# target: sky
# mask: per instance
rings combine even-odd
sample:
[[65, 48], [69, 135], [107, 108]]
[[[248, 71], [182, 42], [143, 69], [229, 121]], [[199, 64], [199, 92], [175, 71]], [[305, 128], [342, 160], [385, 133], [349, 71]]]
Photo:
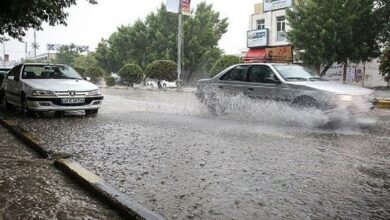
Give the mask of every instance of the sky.
[[[93, 52], [101, 38], [107, 39], [111, 34], [116, 31], [118, 26], [132, 24], [138, 19], [143, 19], [150, 13], [156, 11], [165, 0], [146, 0], [142, 1], [124, 0], [99, 0], [97, 5], [89, 5], [86, 0], [78, 0], [77, 5], [65, 10], [70, 14], [67, 20], [68, 26], [59, 26], [53, 27], [46, 24], [43, 25], [43, 31], [37, 31], [37, 43], [41, 46], [37, 53], [38, 55], [47, 52], [46, 47], [47, 43], [60, 44], [68, 44], [73, 43], [77, 45], [87, 45]], [[221, 13], [221, 17], [227, 17], [229, 21], [229, 26], [228, 31], [223, 37], [219, 43], [220, 48], [229, 54], [236, 54], [246, 48], [246, 35], [249, 25], [249, 16], [253, 14], [254, 4], [262, 0], [237, 0], [233, 1], [225, 0], [192, 0], [191, 5], [192, 8], [202, 1], [213, 4], [215, 10]], [[10, 55], [10, 60], [18, 60], [25, 57], [25, 43], [15, 40], [5, 41], [5, 53]], [[28, 51], [32, 54], [33, 31], [29, 30], [26, 36], [23, 40], [28, 42]]]

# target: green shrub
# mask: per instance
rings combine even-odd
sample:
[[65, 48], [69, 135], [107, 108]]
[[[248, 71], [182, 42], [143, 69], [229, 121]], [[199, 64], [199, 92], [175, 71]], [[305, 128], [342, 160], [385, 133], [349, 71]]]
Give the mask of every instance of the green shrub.
[[233, 65], [237, 64], [242, 63], [240, 57], [231, 55], [223, 55], [222, 57], [215, 62], [211, 70], [210, 71], [210, 77], [213, 77], [225, 69]]
[[80, 75], [84, 77], [85, 75], [86, 70], [84, 68], [74, 67], [73, 67]]
[[85, 75], [86, 76], [90, 77], [93, 82], [96, 82], [98, 78], [102, 77], [104, 76], [104, 72], [101, 68], [95, 67], [91, 67], [86, 70]]
[[126, 83], [129, 83], [131, 86], [136, 83], [140, 83], [143, 79], [143, 72], [142, 68], [138, 65], [136, 64], [126, 64], [120, 69], [119, 73], [118, 73], [121, 78], [122, 81]]
[[148, 78], [158, 80], [160, 80], [175, 81], [177, 72], [177, 65], [174, 61], [168, 60], [156, 60], [151, 63], [146, 67], [145, 74]]
[[113, 77], [105, 77], [105, 81], [107, 85], [107, 86], [112, 87], [110, 86], [115, 86], [115, 78]]

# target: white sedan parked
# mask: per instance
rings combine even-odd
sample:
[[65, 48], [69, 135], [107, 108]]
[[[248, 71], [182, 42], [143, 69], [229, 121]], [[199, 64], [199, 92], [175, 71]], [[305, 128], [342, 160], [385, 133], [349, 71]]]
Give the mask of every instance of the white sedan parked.
[[64, 111], [85, 110], [86, 115], [98, 114], [98, 110], [101, 106], [103, 98], [97, 86], [84, 79], [70, 66], [57, 64], [34, 64], [21, 64], [14, 67], [8, 74], [4, 80], [1, 89], [3, 96], [3, 105], [7, 108], [14, 106], [21, 107], [23, 113], [31, 113], [47, 111], [64, 112]]
[[163, 89], [172, 88], [176, 88], [177, 86], [176, 82], [171, 82], [164, 80], [162, 80], [161, 83], [161, 85]]

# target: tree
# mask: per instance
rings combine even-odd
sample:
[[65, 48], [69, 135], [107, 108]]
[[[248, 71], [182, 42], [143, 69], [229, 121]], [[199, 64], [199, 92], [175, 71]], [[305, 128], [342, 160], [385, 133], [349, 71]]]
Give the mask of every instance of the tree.
[[103, 70], [101, 68], [97, 67], [91, 67], [86, 70], [85, 75], [91, 77], [91, 79], [93, 82], [97, 82], [98, 78], [103, 77], [105, 75]]
[[210, 71], [210, 77], [213, 77], [219, 73], [223, 70], [233, 65], [237, 64], [242, 63], [241, 59], [239, 57], [231, 55], [223, 55], [222, 57], [215, 62], [211, 70]]
[[80, 75], [84, 77], [85, 75], [86, 69], [77, 67], [73, 67]]
[[384, 77], [385, 81], [390, 82], [390, 47], [387, 47], [383, 52], [382, 56], [380, 60], [380, 65], [379, 67], [380, 75], [381, 73]]
[[[66, 19], [68, 15], [64, 10], [69, 7], [76, 4], [76, 0], [58, 0], [54, 1], [50, 0], [36, 0], [32, 1], [26, 0], [21, 0], [17, 1], [13, 0], [6, 0], [1, 2], [0, 13], [0, 42], [6, 40], [5, 34], [13, 38], [21, 39], [21, 37], [25, 36], [25, 31], [31, 27], [40, 31], [42, 23], [47, 22], [49, 25], [54, 26], [58, 24], [66, 25]], [[89, 3], [96, 4], [97, 0], [88, 0]]]
[[110, 87], [115, 86], [115, 78], [110, 76], [109, 77], [105, 77], [105, 79], [106, 85]]
[[143, 71], [141, 67], [139, 65], [135, 64], [126, 64], [120, 69], [119, 74], [119, 75], [124, 83], [128, 83], [131, 86], [136, 83], [140, 83], [142, 81], [143, 77]]
[[184, 38], [185, 42], [184, 57], [184, 63], [185, 71], [188, 72], [186, 81], [188, 82], [191, 78], [194, 72], [199, 71], [210, 70], [214, 62], [220, 57], [222, 52], [218, 47], [218, 43], [219, 41], [227, 30], [228, 26], [227, 18], [220, 19], [220, 14], [214, 11], [211, 4], [209, 5], [205, 2], [201, 2], [196, 9], [195, 16], [187, 18], [184, 27]]
[[[107, 41], [100, 43], [96, 51], [97, 57], [99, 65], [103, 65], [109, 70], [115, 72], [125, 63], [134, 63], [144, 68], [150, 63], [156, 60], [177, 60], [177, 15], [167, 12], [163, 3], [156, 13], [150, 13], [144, 21], [138, 20], [132, 25], [119, 27], [117, 31], [112, 34]], [[193, 16], [184, 18], [184, 51], [183, 64], [184, 72], [187, 72], [187, 80], [189, 80], [194, 72], [209, 70], [214, 62], [219, 58], [222, 52], [218, 47], [218, 43], [224, 33], [226, 33], [228, 25], [227, 19], [220, 19], [220, 15], [213, 10], [212, 6], [203, 2], [198, 5]]]
[[148, 65], [145, 71], [145, 74], [148, 78], [153, 79], [160, 80], [175, 81], [176, 77], [177, 65], [174, 61], [166, 60], [156, 60], [158, 61], [154, 61]]
[[376, 7], [375, 8], [373, 12], [374, 16], [377, 20], [376, 19], [377, 28], [382, 31], [381, 32], [379, 38], [379, 39], [382, 44], [390, 45], [390, 18], [389, 20], [390, 14], [390, 0], [375, 0], [374, 3]]
[[108, 40], [103, 39], [99, 42], [95, 52], [95, 58], [97, 62], [97, 66], [101, 67], [102, 68], [107, 72], [116, 72], [124, 65], [117, 61], [117, 59], [112, 56], [112, 48], [110, 48]]
[[287, 18], [291, 26], [292, 30], [288, 32], [288, 38], [293, 45], [298, 49], [300, 58], [305, 64], [312, 65], [325, 65], [323, 73], [335, 62], [345, 64], [350, 61], [356, 63], [368, 61], [373, 58], [378, 57], [380, 53], [378, 39], [381, 31], [378, 27], [377, 19], [373, 13], [375, 6], [372, 0], [329, 0], [325, 1], [319, 0], [301, 0], [294, 9], [287, 11]]
[[79, 51], [75, 45], [73, 44], [69, 45], [71, 46], [63, 46], [59, 49], [55, 59], [54, 60], [55, 63], [65, 64], [70, 65], [72, 65], [77, 57], [80, 55]]
[[149, 63], [155, 60], [176, 60], [177, 56], [177, 24], [178, 22], [176, 13], [175, 15], [167, 11], [166, 6], [162, 4], [156, 13], [152, 13], [148, 15], [145, 21], [147, 28], [150, 44], [147, 49], [148, 49], [148, 59]]
[[74, 67], [80, 68], [87, 69], [91, 67], [95, 67], [97, 65], [97, 61], [94, 53], [89, 53], [86, 55], [80, 55], [75, 57], [73, 62], [72, 65]]
[[112, 34], [109, 39], [110, 46], [109, 55], [113, 57], [116, 61], [116, 65], [121, 65], [128, 63], [135, 63], [144, 68], [151, 61], [146, 59], [148, 55], [147, 51], [147, 47], [150, 42], [153, 42], [148, 40], [148, 36], [146, 32], [146, 25], [142, 21], [138, 20], [131, 26], [122, 26], [118, 28], [118, 31]]

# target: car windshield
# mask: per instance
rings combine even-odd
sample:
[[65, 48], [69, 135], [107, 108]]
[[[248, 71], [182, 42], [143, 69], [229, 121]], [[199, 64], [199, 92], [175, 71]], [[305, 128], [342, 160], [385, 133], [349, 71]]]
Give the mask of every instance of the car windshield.
[[82, 78], [73, 68], [68, 66], [54, 65], [32, 65], [30, 66], [25, 66], [22, 76], [23, 79], [82, 79]]
[[296, 65], [274, 65], [274, 67], [279, 73], [286, 81], [325, 81], [324, 79], [320, 78], [320, 76], [316, 73], [308, 68], [302, 66]]

